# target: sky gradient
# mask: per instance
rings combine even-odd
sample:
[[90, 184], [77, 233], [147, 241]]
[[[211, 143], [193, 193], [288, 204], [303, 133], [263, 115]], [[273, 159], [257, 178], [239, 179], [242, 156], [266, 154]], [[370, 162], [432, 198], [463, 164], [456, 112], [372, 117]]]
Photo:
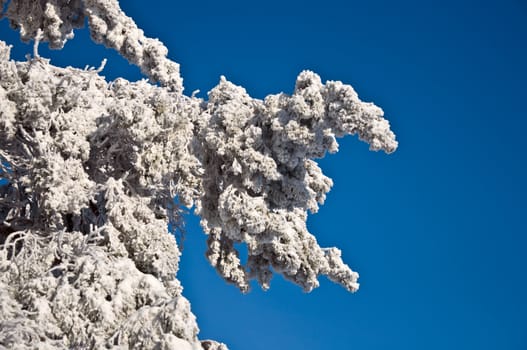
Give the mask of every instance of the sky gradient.
[[[201, 329], [200, 338], [224, 341], [232, 350], [419, 349], [527, 349], [527, 203], [526, 139], [527, 117], [527, 4], [524, 0], [419, 2], [415, 1], [268, 1], [252, 4], [240, 1], [190, 2], [156, 1], [156, 7], [145, 8], [144, 1], [122, 1], [122, 7], [150, 37], [158, 37], [169, 49], [170, 58], [181, 64], [186, 95], [199, 88], [201, 97], [218, 83], [220, 75], [246, 88], [253, 97], [262, 98], [269, 93], [292, 92], [297, 74], [306, 68], [316, 71], [324, 80], [340, 80], [353, 86], [363, 101], [372, 101], [383, 108], [399, 142], [399, 149], [392, 155], [368, 152], [368, 146], [353, 138], [340, 139], [340, 152], [320, 160], [322, 168], [335, 184], [320, 212], [309, 217], [308, 225], [322, 246], [336, 246], [343, 250], [343, 259], [360, 274], [360, 289], [355, 295], [321, 277], [321, 287], [309, 294], [276, 275], [268, 292], [262, 292], [256, 285], [247, 296], [222, 281], [205, 259], [205, 238], [196, 218], [189, 214], [179, 276]], [[43, 44], [39, 53], [58, 66], [98, 66], [105, 56], [109, 59], [103, 74], [110, 80], [120, 76], [133, 80], [142, 78], [138, 69], [129, 65], [115, 53], [90, 43], [85, 29], [61, 51], [49, 51]], [[5, 20], [0, 22], [0, 39], [14, 45], [13, 58], [22, 59], [33, 47], [21, 44]]]

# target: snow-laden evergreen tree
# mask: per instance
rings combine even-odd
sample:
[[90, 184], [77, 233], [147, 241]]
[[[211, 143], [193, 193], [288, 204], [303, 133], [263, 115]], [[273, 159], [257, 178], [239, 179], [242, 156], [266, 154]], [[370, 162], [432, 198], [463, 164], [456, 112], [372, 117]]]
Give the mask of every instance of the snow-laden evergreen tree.
[[[227, 349], [222, 343], [198, 340], [198, 326], [176, 276], [180, 252], [167, 224], [177, 225], [181, 217], [173, 199], [196, 210], [208, 239], [206, 257], [224, 279], [246, 292], [253, 278], [266, 290], [275, 271], [308, 291], [319, 286], [318, 277], [323, 274], [352, 292], [358, 290], [358, 275], [343, 262], [338, 248], [321, 248], [306, 227], [307, 211], [315, 213], [333, 184], [313, 160], [337, 150], [336, 137], [356, 134], [374, 150], [394, 151], [398, 146], [380, 107], [360, 101], [352, 87], [337, 81], [322, 83], [319, 76], [307, 70], [298, 75], [293, 95], [273, 94], [262, 100], [251, 98], [244, 89], [222, 78], [205, 100], [184, 95], [178, 64], [167, 58], [167, 49], [160, 41], [146, 37], [133, 21], [122, 12], [117, 0], [0, 0], [0, 6], [12, 27], [19, 30], [23, 41], [35, 40], [35, 54], [24, 63], [10, 60], [10, 47], [0, 40], [0, 139], [1, 177], [5, 179], [0, 188], [0, 349]], [[57, 68], [38, 55], [38, 42], [48, 42], [50, 47], [60, 49], [88, 19], [92, 39], [116, 50], [149, 78], [135, 83], [120, 78], [109, 83], [99, 74], [102, 69]], [[242, 265], [234, 243], [246, 243], [248, 258]]]

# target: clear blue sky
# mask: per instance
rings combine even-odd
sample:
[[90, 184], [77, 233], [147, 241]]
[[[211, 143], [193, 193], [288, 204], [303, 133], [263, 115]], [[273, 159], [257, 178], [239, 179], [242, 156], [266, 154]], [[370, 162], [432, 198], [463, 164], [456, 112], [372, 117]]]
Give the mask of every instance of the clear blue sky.
[[[341, 152], [321, 161], [323, 169], [336, 182], [322, 210], [309, 218], [309, 226], [323, 246], [339, 246], [346, 261], [361, 274], [359, 293], [351, 294], [322, 278], [321, 287], [310, 294], [276, 276], [268, 293], [255, 288], [247, 296], [222, 281], [204, 259], [205, 239], [195, 218], [189, 217], [185, 245], [179, 274], [201, 329], [201, 337], [222, 340], [233, 350], [420, 349], [527, 349], [527, 203], [526, 139], [527, 118], [527, 3], [523, 0], [484, 1], [360, 1], [328, 0], [324, 1], [276, 0], [254, 3], [238, 1], [163, 1], [149, 2], [156, 7], [146, 8], [146, 1], [122, 1], [123, 8], [149, 36], [160, 38], [170, 50], [170, 57], [180, 63], [187, 94], [199, 88], [202, 96], [216, 84], [222, 74], [260, 98], [270, 93], [292, 92], [296, 76], [302, 69], [313, 69], [325, 80], [340, 80], [353, 85], [361, 97], [382, 106], [400, 142], [400, 149], [393, 155], [369, 152], [366, 145], [352, 138], [341, 140]], [[61, 52], [40, 51], [58, 65], [99, 66], [102, 57], [110, 57], [105, 73], [109, 80], [121, 75], [136, 80], [140, 72], [112, 53], [87, 43], [87, 33], [81, 31]], [[4, 21], [0, 22], [0, 38], [16, 44], [18, 40]], [[14, 57], [21, 58], [32, 47], [18, 44]]]

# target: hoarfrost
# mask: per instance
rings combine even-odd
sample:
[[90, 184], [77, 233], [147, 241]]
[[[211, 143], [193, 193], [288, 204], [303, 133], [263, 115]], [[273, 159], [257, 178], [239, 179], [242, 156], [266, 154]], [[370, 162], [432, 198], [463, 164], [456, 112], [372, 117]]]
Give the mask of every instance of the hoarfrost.
[[[209, 340], [199, 341], [197, 323], [176, 277], [180, 253], [175, 238], [168, 232], [167, 223], [177, 225], [181, 217], [172, 200], [176, 195], [184, 206], [195, 208], [207, 237], [207, 258], [221, 276], [246, 292], [254, 279], [266, 290], [276, 272], [309, 291], [319, 286], [318, 277], [324, 275], [352, 292], [358, 290], [358, 275], [342, 261], [340, 249], [320, 247], [306, 226], [307, 212], [316, 213], [333, 183], [322, 172], [315, 160], [338, 150], [337, 137], [356, 134], [374, 150], [394, 151], [398, 146], [380, 107], [361, 101], [352, 87], [337, 81], [322, 83], [319, 76], [307, 70], [299, 74], [293, 95], [271, 95], [262, 100], [251, 98], [244, 89], [221, 77], [219, 84], [209, 92], [208, 101], [184, 95], [178, 64], [167, 59], [167, 50], [159, 40], [147, 38], [114, 0], [11, 0], [4, 15], [20, 33], [22, 40], [48, 41], [52, 48], [61, 48], [87, 17], [92, 39], [114, 49], [138, 67], [151, 81], [128, 82], [122, 78], [108, 84], [98, 71], [56, 67], [40, 56], [21, 63], [10, 60], [10, 48], [0, 40], [0, 175], [9, 182], [0, 184], [0, 345], [7, 347], [55, 349], [64, 348], [226, 349], [225, 345]], [[243, 265], [235, 244], [244, 242], [249, 256]]]

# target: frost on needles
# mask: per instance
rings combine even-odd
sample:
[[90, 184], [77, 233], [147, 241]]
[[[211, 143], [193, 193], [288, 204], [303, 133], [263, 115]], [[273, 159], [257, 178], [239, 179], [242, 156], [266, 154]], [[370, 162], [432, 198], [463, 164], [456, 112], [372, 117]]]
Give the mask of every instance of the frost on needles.
[[[0, 0], [5, 16], [25, 41], [35, 40], [35, 56], [24, 63], [10, 60], [10, 48], [0, 40], [0, 138], [1, 176], [8, 181], [0, 184], [0, 346], [24, 349], [104, 348], [171, 349], [226, 349], [226, 345], [210, 340], [198, 341], [198, 327], [176, 276], [180, 252], [167, 224], [177, 225], [180, 217], [174, 198], [187, 207], [194, 206], [207, 237], [207, 259], [224, 279], [246, 292], [252, 279], [267, 290], [273, 273], [278, 273], [310, 292], [319, 285], [318, 276], [324, 275], [352, 292], [358, 290], [358, 275], [343, 262], [338, 248], [321, 248], [306, 227], [307, 212], [315, 213], [333, 184], [313, 160], [338, 150], [337, 137], [356, 134], [374, 150], [394, 151], [398, 146], [380, 107], [360, 101], [352, 87], [335, 81], [323, 83], [317, 74], [306, 70], [298, 76], [293, 95], [273, 94], [262, 100], [251, 98], [244, 89], [221, 78], [218, 86], [208, 93], [208, 101], [184, 95], [178, 64], [167, 58], [167, 50], [159, 40], [147, 38], [115, 0]], [[149, 79], [133, 83], [121, 78], [109, 83], [94, 69], [59, 68], [38, 56], [38, 42], [45, 41], [53, 48], [61, 48], [73, 35], [73, 29], [81, 27], [87, 17], [92, 39], [116, 50], [140, 69]], [[248, 260], [242, 265], [235, 243], [246, 243]]]

